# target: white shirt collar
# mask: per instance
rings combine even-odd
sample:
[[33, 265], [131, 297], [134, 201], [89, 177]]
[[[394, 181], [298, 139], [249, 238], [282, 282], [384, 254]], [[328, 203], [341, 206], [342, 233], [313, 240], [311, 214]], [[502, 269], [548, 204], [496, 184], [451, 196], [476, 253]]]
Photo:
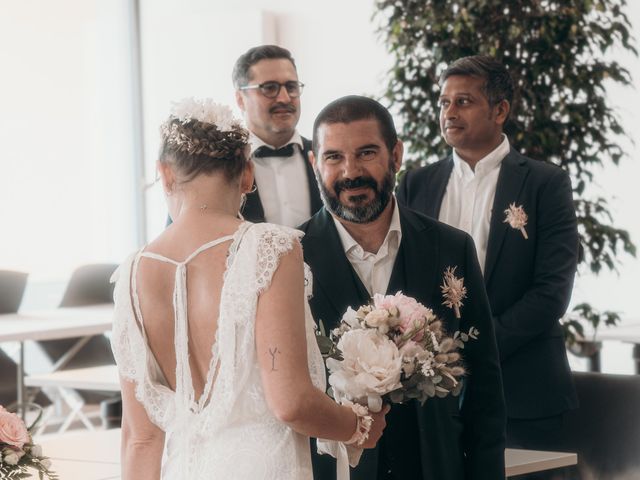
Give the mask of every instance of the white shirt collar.
[[476, 176], [483, 176], [494, 169], [500, 166], [501, 162], [508, 154], [510, 150], [510, 145], [506, 135], [502, 134], [503, 138], [502, 142], [492, 151], [476, 163], [475, 171], [471, 169], [467, 162], [462, 159], [456, 152], [455, 147], [453, 150], [454, 172], [460, 177]]
[[[398, 240], [397, 245], [400, 245], [401, 233], [401, 227], [398, 208], [396, 203], [395, 194], [392, 198], [393, 204], [393, 210], [389, 230], [386, 235], [378, 254], [387, 252], [389, 240], [392, 235], [396, 235]], [[349, 254], [353, 250], [361, 246], [353, 238], [339, 220], [333, 215], [331, 215], [339, 235], [345, 254]]]
[[[268, 144], [261, 139], [252, 132], [250, 130], [249, 135], [249, 143], [251, 147], [250, 156], [253, 156], [254, 152], [259, 148], [263, 146], [266, 146], [273, 149], [277, 149], [272, 145]], [[303, 150], [303, 146], [302, 137], [296, 129], [292, 136], [283, 146], [293, 143], [299, 146], [301, 151]]]

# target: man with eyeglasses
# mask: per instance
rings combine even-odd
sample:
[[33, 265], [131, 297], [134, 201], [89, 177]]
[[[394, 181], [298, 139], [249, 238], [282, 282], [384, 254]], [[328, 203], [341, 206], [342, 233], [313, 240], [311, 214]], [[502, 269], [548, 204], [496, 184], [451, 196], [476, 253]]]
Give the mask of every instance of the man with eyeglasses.
[[269, 222], [294, 227], [302, 223], [322, 207], [322, 203], [313, 171], [308, 159], [308, 153], [311, 149], [311, 141], [302, 137], [296, 129], [300, 114], [300, 98], [304, 85], [298, 79], [295, 61], [288, 50], [274, 45], [265, 45], [252, 48], [237, 59], [232, 76], [235, 89], [237, 105], [243, 113], [250, 133], [251, 156], [255, 167], [255, 178], [254, 191], [248, 194], [242, 213], [246, 219], [255, 222]]

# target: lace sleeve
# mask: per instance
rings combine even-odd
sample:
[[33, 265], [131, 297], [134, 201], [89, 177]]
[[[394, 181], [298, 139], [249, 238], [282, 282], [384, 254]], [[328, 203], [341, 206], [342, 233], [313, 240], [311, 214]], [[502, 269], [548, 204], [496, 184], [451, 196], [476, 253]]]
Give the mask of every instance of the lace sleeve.
[[286, 227], [269, 224], [256, 224], [253, 228], [257, 240], [256, 277], [256, 290], [259, 295], [269, 287], [273, 276], [278, 267], [280, 259], [283, 255], [291, 251], [295, 241], [303, 236], [303, 232]]
[[115, 284], [114, 293], [114, 311], [113, 326], [111, 338], [111, 346], [120, 375], [125, 378], [139, 383], [142, 379], [141, 360], [144, 350], [144, 342], [136, 321], [132, 307], [130, 291], [130, 278], [132, 266], [136, 254], [132, 254], [114, 273], [111, 280]]

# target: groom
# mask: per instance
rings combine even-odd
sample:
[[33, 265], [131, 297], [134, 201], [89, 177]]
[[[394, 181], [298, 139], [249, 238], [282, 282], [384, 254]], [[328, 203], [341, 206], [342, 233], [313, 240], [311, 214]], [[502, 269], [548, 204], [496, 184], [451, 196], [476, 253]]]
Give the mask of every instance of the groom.
[[[488, 303], [472, 239], [464, 233], [398, 205], [393, 195], [395, 176], [402, 162], [403, 144], [398, 139], [391, 115], [381, 104], [366, 97], [350, 96], [336, 100], [324, 108], [315, 120], [313, 132], [313, 151], [310, 155], [325, 206], [302, 226], [304, 255], [314, 274], [313, 293], [310, 304], [315, 320], [322, 320], [327, 329], [335, 328], [348, 306], [355, 308], [368, 303], [373, 293], [393, 294], [400, 290], [429, 307], [441, 318], [449, 335], [475, 326], [480, 332], [478, 338], [467, 343], [462, 353], [467, 372], [461, 397], [430, 399], [422, 406], [415, 402], [392, 406], [384, 434], [376, 449], [365, 451], [360, 463], [351, 473], [351, 478], [359, 480], [481, 480], [504, 479], [504, 441], [505, 413], [498, 356]], [[446, 267], [456, 267], [456, 276], [463, 278], [467, 293], [459, 320], [453, 310], [444, 306], [440, 287]], [[313, 453], [314, 477], [322, 480], [335, 479], [335, 460]]]

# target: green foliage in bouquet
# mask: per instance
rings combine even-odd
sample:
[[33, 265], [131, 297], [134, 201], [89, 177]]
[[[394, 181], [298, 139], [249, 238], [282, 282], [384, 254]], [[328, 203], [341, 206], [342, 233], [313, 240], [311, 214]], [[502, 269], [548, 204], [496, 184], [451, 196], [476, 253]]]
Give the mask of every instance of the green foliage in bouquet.
[[341, 354], [337, 347], [336, 343], [329, 337], [331, 336], [327, 334], [324, 323], [321, 318], [318, 322], [318, 328], [316, 331], [316, 340], [320, 351], [324, 359], [331, 358], [338, 360], [342, 360]]
[[[626, 0], [378, 0], [376, 17], [380, 23], [379, 31], [395, 59], [395, 66], [391, 69], [385, 96], [401, 121], [403, 138], [408, 141], [407, 168], [438, 160], [450, 150], [441, 138], [438, 123], [438, 78], [448, 64], [460, 57], [476, 54], [491, 55], [507, 66], [516, 85], [512, 117], [505, 130], [513, 146], [527, 156], [556, 164], [568, 171], [572, 178], [579, 231], [584, 252], [581, 261], [596, 275], [604, 268], [615, 271], [622, 252], [635, 256], [636, 248], [627, 231], [615, 227], [606, 197], [585, 198], [586, 189], [600, 168], [618, 164], [625, 154], [619, 143], [625, 133], [616, 113], [607, 101], [606, 88], [614, 84], [629, 86], [632, 82], [628, 70], [610, 57], [614, 49], [625, 50], [637, 55], [630, 32], [630, 24], [625, 12]], [[575, 327], [584, 321], [593, 325], [615, 323], [615, 313], [589, 309], [589, 314], [582, 316], [585, 310], [578, 305], [564, 324], [567, 339], [572, 340], [580, 331]]]

